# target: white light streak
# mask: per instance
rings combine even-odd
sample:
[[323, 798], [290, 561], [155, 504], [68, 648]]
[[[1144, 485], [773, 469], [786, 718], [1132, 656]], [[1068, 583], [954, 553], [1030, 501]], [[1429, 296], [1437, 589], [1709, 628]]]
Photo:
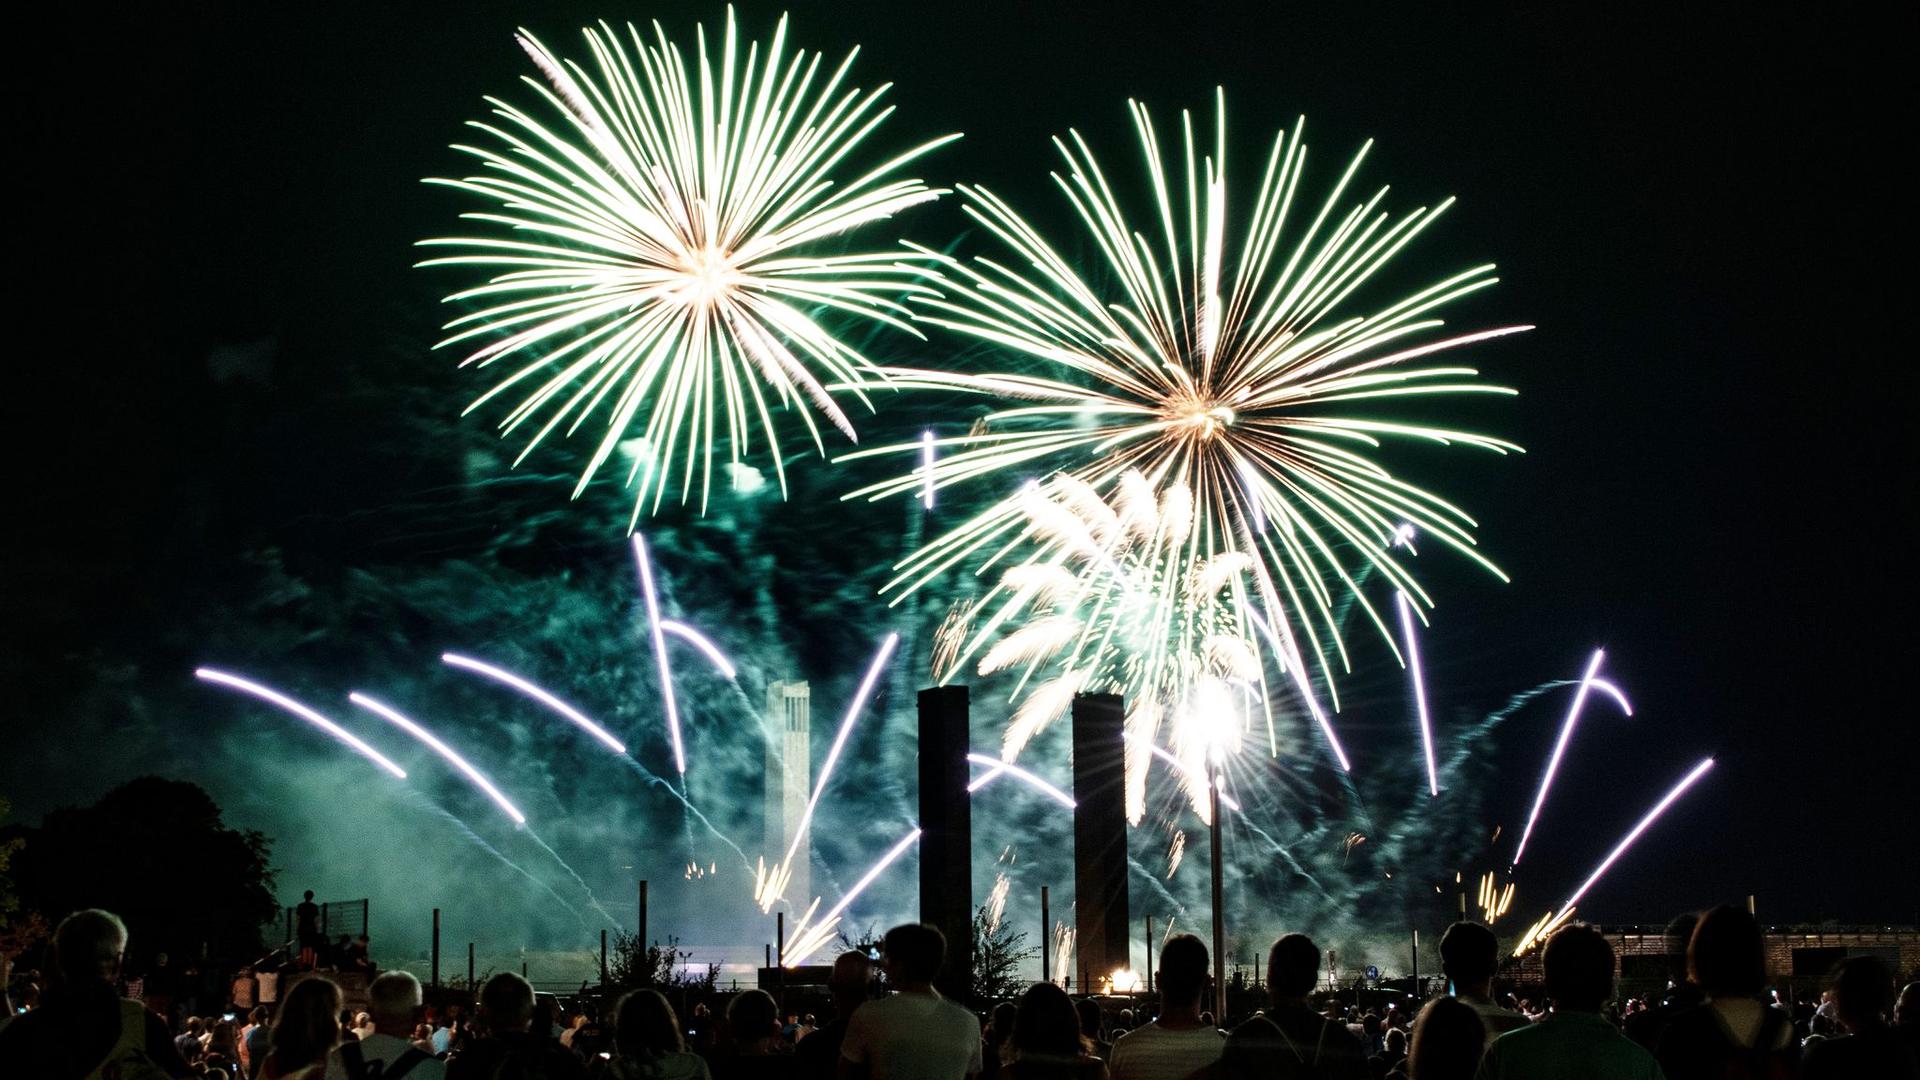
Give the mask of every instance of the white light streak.
[[279, 692], [245, 678], [213, 668], [201, 667], [196, 669], [195, 676], [201, 680], [228, 686], [274, 705], [316, 726], [381, 767], [398, 779], [406, 779], [406, 772], [366, 743], [317, 711]]
[[605, 729], [565, 702], [542, 688], [520, 677], [495, 666], [467, 656], [449, 652], [442, 655], [443, 663], [478, 673], [510, 687], [548, 707], [593, 736], [614, 751], [623, 755], [627, 747]]
[[1665, 810], [1714, 765], [1713, 758], [1706, 758], [1699, 763], [1652, 808], [1618, 844], [1568, 900], [1565, 905], [1569, 910], [1583, 896], [1650, 825], [1662, 815]]
[[637, 531], [631, 538], [642, 586], [649, 623], [649, 628], [660, 676], [662, 693], [677, 772], [684, 778], [686, 766], [677, 706], [672, 682], [671, 669], [666, 651], [658, 601], [649, 557], [643, 537]]
[[1596, 649], [1583, 676], [1552, 753], [1514, 855], [1513, 866], [1518, 864], [1535, 825], [1584, 704], [1593, 680], [1604, 657], [1604, 650]]
[[971, 782], [967, 789], [970, 794], [986, 786], [1004, 773], [1021, 780], [1070, 809], [1076, 808], [1076, 801], [1064, 791], [1035, 774], [1019, 766], [1002, 761], [997, 757], [976, 753], [969, 753], [966, 758], [970, 762], [989, 766], [989, 770]]
[[1433, 739], [1422, 668], [1411, 606], [1404, 592], [1395, 592], [1407, 653], [1407, 660], [1412, 677], [1426, 768], [1429, 779], [1430, 796], [1438, 796], [1437, 769]]
[[426, 745], [463, 773], [518, 824], [524, 824], [526, 819], [523, 813], [481, 773], [465, 759], [421, 726], [391, 707], [367, 695], [355, 691], [349, 694], [350, 701], [379, 715], [395, 724]]
[[737, 669], [710, 639], [690, 626], [674, 620], [662, 620], [658, 626], [662, 632], [675, 635], [693, 645], [709, 659], [725, 678], [731, 681], [737, 679], [738, 673]]

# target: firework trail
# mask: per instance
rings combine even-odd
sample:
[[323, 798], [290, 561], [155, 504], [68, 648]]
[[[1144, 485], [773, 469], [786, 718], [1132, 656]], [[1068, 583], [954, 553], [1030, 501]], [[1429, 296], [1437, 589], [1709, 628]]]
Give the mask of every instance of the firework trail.
[[517, 824], [525, 825], [526, 817], [496, 786], [465, 759], [428, 731], [390, 706], [357, 691], [349, 693], [350, 701], [390, 721], [427, 746], [461, 772]]
[[511, 688], [549, 708], [591, 735], [614, 752], [625, 756], [627, 747], [605, 729], [572, 706], [526, 679], [488, 663], [459, 654], [449, 652], [442, 655], [443, 663], [477, 673]]
[[580, 912], [549, 884], [531, 873], [475, 833], [464, 821], [415, 790], [408, 787], [406, 794], [416, 807], [437, 815], [463, 837], [547, 893], [578, 921], [583, 930], [592, 930], [591, 925]]
[[591, 888], [564, 858], [529, 828], [523, 831], [532, 842], [549, 855], [579, 886], [588, 897], [590, 905], [613, 927], [617, 929], [620, 924], [600, 905]]
[[984, 754], [970, 753], [966, 756], [969, 762], [989, 766], [988, 771], [972, 781], [966, 789], [970, 794], [979, 791], [1002, 775], [1010, 775], [1024, 782], [1070, 810], [1076, 808], [1075, 800], [1064, 791], [1030, 771]]
[[738, 672], [735, 666], [710, 639], [693, 628], [675, 620], [661, 620], [658, 628], [664, 633], [677, 636], [693, 645], [706, 656], [724, 678], [730, 681], [737, 680]]
[[817, 897], [795, 925], [795, 944], [789, 945], [785, 962], [790, 967], [801, 965], [828, 940], [843, 912], [886, 869], [922, 836], [922, 830], [916, 826], [867, 871], [817, 923], [812, 920], [820, 901]]
[[224, 685], [271, 704], [306, 721], [330, 735], [399, 779], [406, 780], [405, 771], [367, 744], [312, 708], [284, 694], [240, 676], [209, 667], [195, 669], [195, 676], [203, 681]]
[[[1604, 650], [1596, 649], [1579, 683], [1576, 693], [1549, 759], [1538, 790], [1513, 856], [1512, 865], [1517, 865], [1523, 854], [1547, 797], [1550, 786], [1559, 767], [1601, 663], [1604, 658]], [[1625, 708], [1625, 698], [1615, 688], [1614, 694]]]
[[643, 537], [637, 532], [630, 537], [646, 608], [650, 636], [659, 672], [661, 689], [669, 730], [676, 769], [685, 785], [686, 764], [671, 668], [666, 650], [659, 603], [647, 547]]
[[1563, 909], [1570, 911], [1615, 862], [1667, 809], [1714, 765], [1714, 759], [1706, 758], [1701, 761], [1656, 804], [1615, 847], [1586, 880], [1566, 901]]
[[769, 871], [756, 871], [755, 898], [764, 913], [770, 910], [782, 898], [792, 873], [792, 862], [812, 822], [815, 812], [846, 742], [878, 679], [899, 642], [899, 633], [889, 633], [874, 656], [822, 765], [821, 772], [788, 848], [780, 861]]

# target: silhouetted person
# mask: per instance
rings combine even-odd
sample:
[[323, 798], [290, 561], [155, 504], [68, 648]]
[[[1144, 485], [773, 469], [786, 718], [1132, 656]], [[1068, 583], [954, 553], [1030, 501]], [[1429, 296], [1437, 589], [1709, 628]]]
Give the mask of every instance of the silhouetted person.
[[1451, 995], [1473, 1009], [1482, 1022], [1486, 1046], [1502, 1034], [1526, 1026], [1528, 1021], [1525, 1015], [1499, 1006], [1492, 998], [1492, 981], [1498, 966], [1498, 939], [1490, 929], [1478, 923], [1463, 921], [1452, 924], [1443, 935], [1440, 946], [1443, 972], [1451, 984]]
[[980, 1024], [970, 1011], [943, 998], [932, 986], [945, 960], [946, 942], [939, 929], [923, 924], [904, 924], [887, 931], [882, 946], [882, 966], [895, 993], [861, 1005], [852, 1016], [842, 1048], [841, 1076], [854, 1080], [956, 1080], [982, 1072]]
[[761, 1080], [765, 1078], [786, 1077], [791, 1074], [791, 1059], [786, 1053], [779, 1023], [778, 1006], [770, 995], [754, 988], [735, 995], [727, 1007], [727, 1052], [714, 1057], [710, 1063], [715, 1080]]
[[1763, 932], [1753, 918], [1742, 907], [1722, 906], [1707, 912], [1698, 922], [1688, 948], [1688, 980], [1705, 995], [1705, 1002], [1675, 1016], [1658, 1042], [1657, 1057], [1668, 1080], [1732, 1080], [1793, 1075], [1799, 1056], [1790, 1015], [1761, 1001], [1766, 982]]
[[1093, 1054], [1104, 1061], [1111, 1053], [1111, 1045], [1105, 1037], [1105, 1019], [1098, 1001], [1090, 997], [1083, 997], [1074, 1003], [1081, 1033], [1087, 1040]]
[[310, 889], [303, 893], [303, 900], [295, 909], [296, 940], [299, 947], [299, 959], [302, 966], [310, 970], [317, 965], [319, 949], [325, 944], [319, 925], [320, 910], [314, 903], [314, 894]]
[[1014, 1023], [1017, 1016], [1017, 1006], [1012, 1001], [1003, 1001], [996, 1004], [990, 1014], [984, 1035], [983, 1066], [982, 1077], [997, 1080], [1004, 1065], [1004, 1051], [1011, 1038]]
[[492, 1080], [496, 1077], [511, 1077], [517, 1080], [581, 1080], [585, 1073], [580, 1059], [551, 1038], [548, 1030], [532, 1031], [535, 995], [530, 983], [515, 973], [501, 973], [488, 980], [479, 994], [480, 1022], [487, 1033], [469, 1042], [446, 1064], [447, 1080]]
[[1553, 1010], [1537, 1023], [1501, 1036], [1487, 1051], [1477, 1075], [1483, 1080], [1661, 1080], [1662, 1074], [1653, 1056], [1621, 1033], [1600, 1012], [1613, 996], [1615, 957], [1612, 947], [1598, 930], [1582, 922], [1561, 927], [1549, 940], [1543, 953], [1544, 979]]
[[1221, 1057], [1226, 1037], [1216, 1028], [1201, 1021], [1201, 1004], [1208, 982], [1209, 955], [1205, 945], [1191, 933], [1169, 938], [1161, 950], [1157, 980], [1161, 996], [1161, 1015], [1115, 1040], [1108, 1067], [1114, 1080], [1193, 1080], [1204, 1075]]
[[1664, 936], [1664, 951], [1667, 958], [1669, 986], [1659, 1003], [1628, 1018], [1624, 1025], [1625, 1034], [1650, 1052], [1656, 1051], [1667, 1028], [1677, 1017], [1705, 1003], [1705, 994], [1691, 982], [1688, 960], [1692, 936], [1699, 920], [1698, 913], [1688, 912], [1675, 917], [1667, 926]]
[[340, 1032], [338, 1020], [341, 1004], [340, 988], [329, 979], [321, 976], [309, 976], [294, 984], [281, 1000], [272, 1025], [270, 1051], [259, 1074], [262, 1080], [316, 1080], [325, 1074], [330, 1053], [339, 1044]]
[[416, 1045], [413, 1038], [423, 1009], [423, 990], [417, 978], [404, 971], [391, 971], [373, 980], [368, 989], [369, 1000], [368, 1011], [373, 1030], [357, 1042], [344, 1043], [327, 1059], [326, 1080], [361, 1080], [377, 1075], [383, 1080], [441, 1080], [448, 1075], [447, 1065]]
[[1459, 996], [1438, 998], [1428, 1003], [1415, 1018], [1407, 1061], [1408, 1080], [1474, 1080], [1488, 1040], [1482, 1012], [1469, 1000]]
[[710, 1070], [705, 1060], [687, 1049], [676, 1014], [663, 995], [653, 990], [638, 990], [623, 996], [615, 1006], [614, 1034], [615, 1056], [598, 1075], [614, 1080], [710, 1080]]
[[1320, 951], [1306, 935], [1288, 934], [1275, 941], [1268, 956], [1269, 1008], [1236, 1027], [1227, 1038], [1217, 1073], [1229, 1080], [1276, 1080], [1280, 1078], [1316, 1078], [1320, 1080], [1371, 1080], [1365, 1049], [1344, 1025], [1325, 1018], [1309, 1006], [1306, 1000], [1320, 974]]
[[794, 1074], [804, 1080], [832, 1080], [837, 1075], [841, 1053], [849, 1024], [854, 1013], [869, 997], [871, 978], [871, 964], [866, 954], [858, 950], [849, 950], [839, 955], [834, 962], [828, 985], [834, 1010], [831, 1020], [798, 1042], [794, 1055]]
[[1920, 1072], [1911, 1048], [1885, 1020], [1894, 998], [1893, 977], [1884, 963], [1874, 957], [1851, 957], [1837, 965], [1832, 983], [1832, 998], [1839, 1021], [1847, 1033], [1807, 1048], [1804, 1065], [1805, 1080], [1836, 1080], [1843, 1077], [1872, 1077], [1887, 1080], [1913, 1080]]
[[92, 908], [69, 915], [56, 929], [53, 945], [53, 981], [40, 1006], [0, 1028], [0, 1076], [74, 1080], [95, 1073], [130, 1073], [135, 1060], [150, 1060], [170, 1077], [195, 1075], [176, 1050], [166, 1022], [138, 1001], [121, 999], [115, 989], [127, 940], [125, 925], [113, 914]]
[[1007, 1080], [1107, 1080], [1106, 1066], [1093, 1051], [1093, 1041], [1086, 1036], [1084, 1014], [1061, 988], [1050, 983], [1035, 983], [1018, 1001], [1012, 1032], [1004, 1048], [1001, 1076]]

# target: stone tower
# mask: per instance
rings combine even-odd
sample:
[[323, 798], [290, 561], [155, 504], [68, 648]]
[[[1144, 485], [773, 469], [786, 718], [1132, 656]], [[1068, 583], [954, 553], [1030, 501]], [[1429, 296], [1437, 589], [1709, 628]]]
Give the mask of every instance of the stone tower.
[[[764, 830], [764, 849], [769, 860], [778, 859], [785, 852], [801, 822], [811, 791], [810, 747], [810, 690], [807, 681], [776, 681], [769, 684], [766, 720]], [[792, 876], [785, 894], [795, 913], [804, 911], [813, 898], [811, 886], [811, 838], [802, 842], [793, 859]]]

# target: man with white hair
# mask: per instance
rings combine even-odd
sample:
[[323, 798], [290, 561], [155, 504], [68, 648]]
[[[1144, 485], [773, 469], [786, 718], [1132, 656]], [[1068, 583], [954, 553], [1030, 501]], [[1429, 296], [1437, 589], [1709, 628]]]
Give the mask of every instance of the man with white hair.
[[137, 1001], [120, 999], [115, 987], [127, 941], [126, 927], [118, 917], [104, 910], [90, 909], [71, 914], [61, 922], [54, 936], [55, 980], [41, 1007], [0, 1029], [0, 1076], [74, 1080], [91, 1075], [134, 1075], [137, 1067], [156, 1068], [170, 1076], [183, 1078], [195, 1075], [176, 1049], [164, 1021]]
[[376, 1076], [386, 1080], [445, 1080], [445, 1064], [413, 1045], [412, 1034], [423, 1003], [422, 987], [416, 977], [404, 971], [390, 971], [373, 980], [369, 988], [369, 1012], [373, 1026], [372, 1033], [359, 1041], [347, 1041], [336, 1047], [327, 1058], [326, 1080], [364, 1080]]

